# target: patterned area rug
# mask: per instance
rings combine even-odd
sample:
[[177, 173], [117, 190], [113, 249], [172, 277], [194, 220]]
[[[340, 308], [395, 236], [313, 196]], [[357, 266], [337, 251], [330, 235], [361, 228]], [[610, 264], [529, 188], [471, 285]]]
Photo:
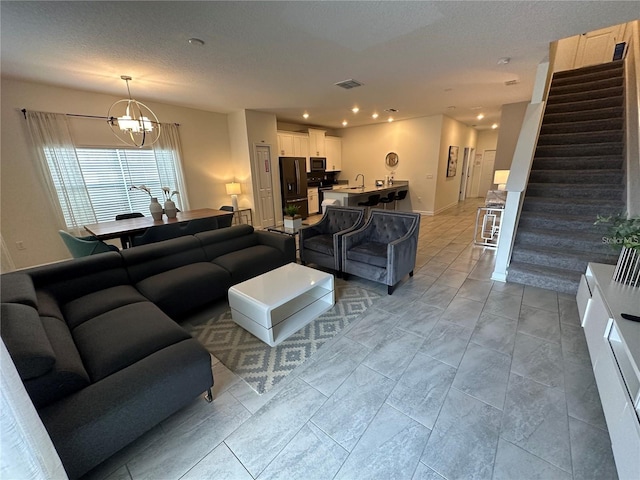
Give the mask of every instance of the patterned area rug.
[[331, 309], [275, 347], [270, 347], [233, 322], [230, 309], [208, 320], [183, 326], [229, 369], [244, 380], [259, 394], [265, 393], [283, 379], [292, 371], [311, 357], [325, 343], [360, 316], [381, 295], [361, 287], [349, 285], [342, 282], [336, 282], [335, 289], [336, 304]]

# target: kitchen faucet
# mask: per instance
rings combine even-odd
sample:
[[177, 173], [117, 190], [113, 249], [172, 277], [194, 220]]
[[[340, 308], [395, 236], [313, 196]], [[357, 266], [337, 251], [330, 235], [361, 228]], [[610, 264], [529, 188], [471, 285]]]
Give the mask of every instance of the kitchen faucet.
[[363, 174], [358, 174], [355, 179], [356, 182], [358, 179], [358, 177], [362, 176], [362, 188], [364, 188], [365, 184], [365, 178]]

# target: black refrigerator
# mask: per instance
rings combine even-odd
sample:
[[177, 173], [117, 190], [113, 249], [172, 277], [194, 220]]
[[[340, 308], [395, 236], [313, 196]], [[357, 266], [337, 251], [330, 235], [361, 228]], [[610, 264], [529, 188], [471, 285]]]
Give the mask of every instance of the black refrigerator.
[[298, 212], [304, 220], [308, 215], [307, 184], [306, 161], [304, 157], [279, 157], [282, 201], [283, 209], [290, 205], [296, 205], [299, 207]]

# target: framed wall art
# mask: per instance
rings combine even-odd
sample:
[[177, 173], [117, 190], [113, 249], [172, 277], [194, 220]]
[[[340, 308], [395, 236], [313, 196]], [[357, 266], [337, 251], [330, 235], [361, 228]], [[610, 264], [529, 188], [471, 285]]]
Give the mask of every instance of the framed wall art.
[[456, 175], [458, 158], [459, 146], [450, 146], [449, 149], [448, 157], [447, 170], [446, 177], [455, 177]]

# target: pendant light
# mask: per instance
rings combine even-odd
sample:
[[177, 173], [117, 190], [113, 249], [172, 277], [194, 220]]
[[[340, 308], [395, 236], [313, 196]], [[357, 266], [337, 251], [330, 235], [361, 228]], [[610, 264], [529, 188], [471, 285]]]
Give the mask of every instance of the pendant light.
[[123, 75], [120, 78], [126, 82], [128, 94], [129, 98], [117, 101], [110, 106], [108, 113], [108, 122], [115, 136], [128, 145], [140, 148], [154, 144], [159, 138], [160, 130], [161, 126], [157, 117], [152, 110], [142, 103], [132, 99], [129, 87], [129, 82], [133, 77]]

